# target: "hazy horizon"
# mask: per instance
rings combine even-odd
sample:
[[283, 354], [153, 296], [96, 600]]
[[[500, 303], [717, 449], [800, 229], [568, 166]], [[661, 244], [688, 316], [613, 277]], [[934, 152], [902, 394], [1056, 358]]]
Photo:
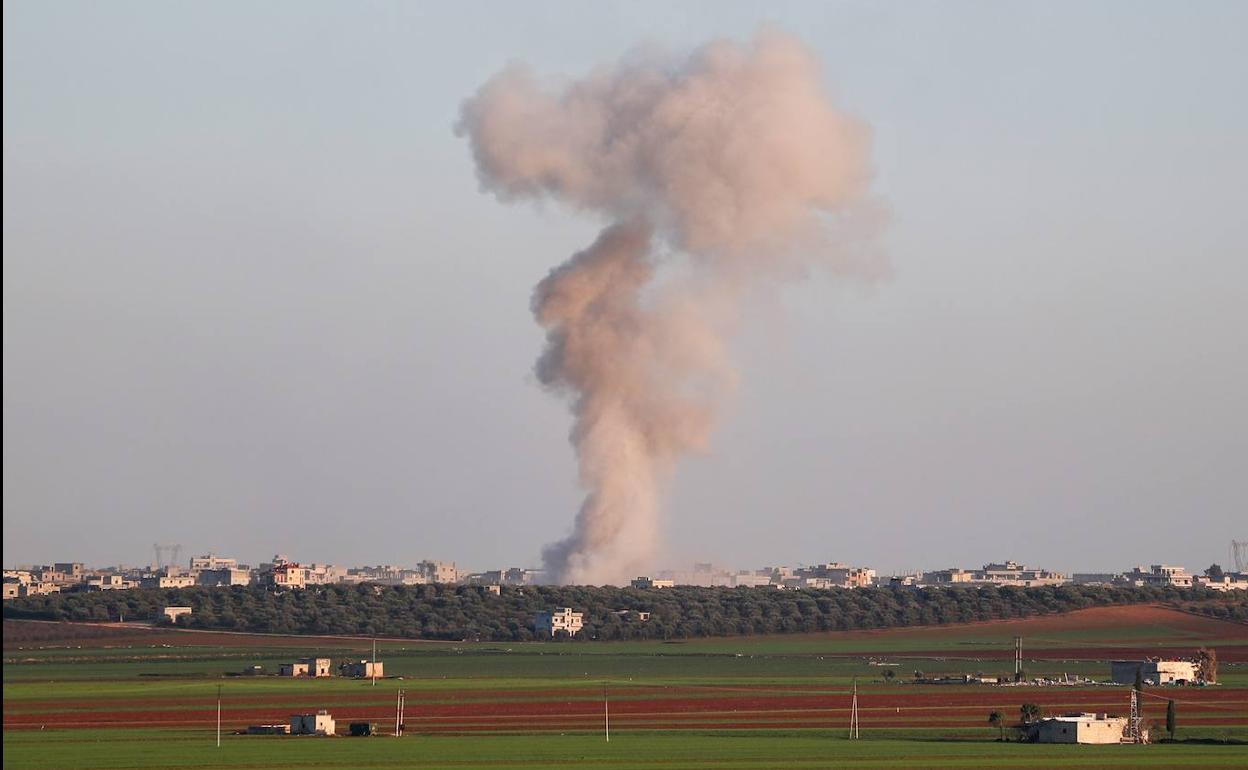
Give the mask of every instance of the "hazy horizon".
[[687, 51], [715, 38], [746, 40], [765, 22], [803, 40], [837, 102], [872, 128], [873, 193], [890, 214], [878, 240], [892, 267], [885, 280], [843, 283], [817, 273], [752, 307], [729, 351], [740, 379], [705, 452], [680, 462], [662, 502], [660, 570], [706, 561], [732, 568], [840, 561], [888, 572], [1011, 560], [1061, 571], [1107, 571], [1163, 562], [1199, 569], [1226, 561], [1229, 539], [1248, 539], [1248, 229], [1240, 191], [1248, 170], [1248, 62], [1241, 40], [1248, 7], [1235, 2], [1052, 4], [721, 3], [529, 4], [238, 3], [6, 3], [4, 7], [4, 562], [149, 563], [153, 541], [258, 562], [280, 552], [302, 561], [366, 565], [444, 559], [474, 570], [539, 565], [542, 546], [566, 536], [580, 502], [567, 405], [542, 390], [532, 372], [545, 337], [529, 311], [536, 282], [592, 239], [603, 221], [553, 204], [503, 206], [480, 189], [467, 143], [452, 131], [463, 101], [510, 61], [573, 80], [642, 46]]

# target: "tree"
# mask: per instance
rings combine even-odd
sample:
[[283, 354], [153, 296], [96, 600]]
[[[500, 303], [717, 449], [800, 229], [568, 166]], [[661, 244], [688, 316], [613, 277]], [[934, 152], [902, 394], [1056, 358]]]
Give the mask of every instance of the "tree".
[[989, 713], [988, 720], [989, 724], [998, 728], [999, 732], [999, 741], [1004, 741], [1004, 716], [999, 710], [995, 710]]
[[1021, 719], [1024, 724], [1027, 724], [1037, 720], [1041, 714], [1041, 709], [1037, 704], [1031, 703], [1024, 703], [1020, 708]]
[[1176, 712], [1175, 701], [1171, 699], [1167, 702], [1166, 721], [1166, 729], [1170, 736], [1173, 741], [1176, 729]]
[[1202, 647], [1199, 651], [1198, 668], [1197, 675], [1199, 680], [1208, 683], [1216, 683], [1218, 663], [1215, 649]]
[[886, 682], [891, 682], [895, 676], [895, 672], [891, 669], [885, 669], [882, 674], [882, 675]]
[[1224, 569], [1219, 565], [1215, 563], [1205, 570], [1205, 575], [1212, 580], [1219, 581], [1223, 579], [1224, 575]]

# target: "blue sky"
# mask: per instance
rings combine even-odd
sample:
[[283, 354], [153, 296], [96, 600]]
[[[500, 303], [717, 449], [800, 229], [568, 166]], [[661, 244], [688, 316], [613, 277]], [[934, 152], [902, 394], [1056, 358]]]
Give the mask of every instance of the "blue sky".
[[451, 132], [461, 100], [514, 59], [554, 78], [575, 77], [642, 44], [684, 50], [716, 37], [746, 38], [765, 22], [799, 36], [817, 53], [838, 102], [874, 127], [875, 189], [892, 213], [882, 238], [893, 274], [875, 285], [840, 284], [816, 275], [752, 318], [734, 347], [742, 384], [707, 454], [685, 461], [667, 498], [665, 566], [708, 560], [741, 567], [837, 559], [886, 569], [970, 565], [1004, 557], [1059, 569], [1116, 569], [1163, 560], [1198, 568], [1226, 559], [1226, 541], [1247, 536], [1248, 226], [1242, 208], [1248, 168], [1248, 56], [1242, 44], [1248, 9], [1243, 3], [10, 3], [4, 5], [4, 561], [144, 562], [155, 540], [257, 561], [279, 551], [307, 560], [370, 564], [444, 557], [476, 569], [536, 563], [541, 545], [564, 534], [579, 500], [565, 406], [536, 386], [530, 371], [543, 337], [528, 313], [529, 294], [541, 275], [591, 239], [600, 222], [554, 206], [504, 206], [479, 191], [466, 145]]

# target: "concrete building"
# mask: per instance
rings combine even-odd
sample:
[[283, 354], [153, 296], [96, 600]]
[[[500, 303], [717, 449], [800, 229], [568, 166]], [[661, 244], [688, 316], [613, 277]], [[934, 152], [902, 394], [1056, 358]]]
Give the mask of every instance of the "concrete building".
[[61, 592], [61, 585], [53, 582], [36, 581], [21, 585], [19, 583], [19, 597], [46, 595]]
[[1197, 665], [1191, 661], [1164, 660], [1123, 661], [1111, 661], [1111, 679], [1116, 683], [1130, 685], [1136, 682], [1136, 672], [1139, 671], [1144, 682], [1159, 685], [1191, 684], [1198, 680]]
[[[828, 589], [826, 588], [852, 588], [869, 587], [875, 579], [875, 570], [867, 568], [854, 567], [838, 562], [832, 562], [795, 569], [792, 575], [800, 581], [790, 587]], [[790, 582], [786, 579], [783, 584], [790, 586]]]
[[284, 663], [279, 665], [279, 676], [300, 678], [304, 677], [317, 678], [332, 677], [332, 661], [328, 658], [302, 658], [292, 663]]
[[327, 711], [322, 709], [315, 713], [296, 714], [290, 716], [290, 733], [296, 735], [308, 735], [331, 736], [335, 734], [335, 721]]
[[349, 662], [341, 664], [339, 668], [339, 672], [340, 676], [351, 678], [365, 678], [370, 679], [374, 677], [380, 678], [384, 678], [384, 663], [380, 661], [375, 663], [370, 660], [363, 659], [357, 662]]
[[538, 612], [535, 616], [534, 627], [537, 635], [553, 637], [561, 632], [573, 637], [583, 628], [583, 613], [575, 612], [570, 608], [565, 607], [545, 612]]
[[24, 585], [30, 584], [34, 579], [31, 572], [27, 570], [3, 570], [3, 579], [7, 582], [15, 582]]
[[1027, 587], [1062, 585], [1070, 581], [1065, 574], [1039, 569], [1028, 568], [1013, 561], [1007, 561], [1002, 563], [992, 563], [984, 565], [974, 576], [974, 582], [991, 584]]
[[631, 581], [631, 587], [639, 589], [653, 589], [672, 588], [675, 584], [673, 580], [668, 580], [654, 579], [643, 576]]
[[1057, 717], [1042, 719], [1032, 724], [1028, 729], [1029, 737], [1034, 741], [1040, 743], [1093, 744], [1115, 744], [1123, 742], [1128, 720], [1124, 717], [1110, 716], [1103, 713], [1073, 713]]
[[83, 579], [84, 567], [83, 563], [72, 562], [68, 563], [55, 563], [53, 566], [54, 571], [61, 574], [65, 582], [79, 582]]
[[305, 568], [305, 585], [327, 585], [345, 582], [349, 572], [346, 567], [328, 564], [318, 564], [314, 563]]
[[166, 620], [172, 623], [176, 623], [178, 618], [182, 616], [189, 616], [193, 614], [193, 608], [188, 606], [164, 606], [161, 612], [161, 619]]
[[288, 562], [274, 565], [272, 571], [268, 573], [269, 583], [277, 588], [304, 588], [306, 584], [306, 570], [297, 563]]
[[20, 595], [21, 585], [18, 581], [11, 581], [6, 579], [3, 583], [3, 599], [7, 600], [16, 598]]
[[454, 562], [448, 562], [429, 560], [418, 562], [417, 571], [431, 583], [457, 583], [460, 577], [459, 572]]
[[1193, 578], [1183, 567], [1160, 564], [1155, 564], [1145, 570], [1143, 566], [1138, 566], [1123, 575], [1123, 581], [1131, 585], [1190, 588], [1193, 584]]
[[115, 574], [107, 574], [88, 577], [85, 582], [87, 589], [91, 591], [114, 590], [126, 590], [134, 588], [139, 585], [139, 581], [128, 580], [124, 576]]
[[191, 558], [189, 565], [190, 571], [205, 570], [215, 570], [236, 569], [239, 567], [237, 559], [231, 558], [218, 557], [212, 554]]
[[196, 585], [207, 586], [220, 586], [249, 585], [251, 581], [250, 570], [228, 567], [205, 569], [199, 571], [196, 577]]
[[1221, 591], [1248, 590], [1248, 573], [1224, 573], [1217, 578], [1207, 576], [1199, 576], [1194, 579], [1195, 585], [1212, 590]]
[[936, 571], [924, 572], [920, 582], [925, 585], [970, 584], [975, 578], [974, 572], [959, 568], [950, 568]]
[[143, 588], [157, 588], [161, 589], [176, 588], [187, 588], [196, 585], [196, 577], [191, 575], [167, 574], [159, 574], [142, 578], [140, 583]]

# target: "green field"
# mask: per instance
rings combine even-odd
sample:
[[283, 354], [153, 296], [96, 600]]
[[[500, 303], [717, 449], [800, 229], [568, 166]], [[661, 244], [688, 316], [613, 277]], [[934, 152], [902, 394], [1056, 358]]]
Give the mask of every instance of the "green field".
[[[594, 768], [823, 768], [1136, 767], [1225, 768], [1248, 766], [1248, 627], [1159, 609], [1137, 612], [1108, 608], [1051, 619], [919, 629], [664, 642], [478, 644], [381, 641], [378, 651], [389, 676], [377, 683], [344, 679], [302, 680], [228, 675], [256, 663], [274, 671], [278, 662], [314, 655], [356, 660], [371, 653], [371, 640], [240, 636], [165, 631], [118, 635], [92, 639], [14, 641], [6, 624], [4, 663], [4, 768], [480, 768], [574, 766]], [[1163, 723], [1166, 699], [1178, 700], [1178, 742], [1139, 746], [1047, 746], [997, 741], [986, 715], [998, 709], [1013, 723], [1023, 702], [1035, 702], [1048, 713], [1076, 710], [1125, 712], [1129, 688], [1089, 685], [1016, 687], [921, 685], [909, 681], [917, 669], [931, 675], [1011, 671], [1013, 636], [1023, 635], [1029, 677], [1084, 676], [1104, 680], [1110, 658], [1212, 645], [1220, 652], [1220, 686], [1201, 688], [1154, 688], [1145, 699], [1145, 720]], [[329, 709], [343, 734], [349, 721], [370, 721], [382, 734], [368, 739], [233, 735], [248, 724], [284, 722], [290, 713]], [[862, 739], [847, 740], [851, 688], [858, 683]], [[405, 736], [393, 737], [395, 695], [406, 691]], [[224, 734], [216, 747], [216, 698], [221, 687]], [[605, 741], [606, 708], [610, 707], [611, 741]]]
[[1051, 746], [881, 738], [866, 735], [858, 742], [832, 736], [777, 731], [707, 734], [649, 732], [617, 734], [608, 744], [600, 736], [578, 735], [542, 736], [493, 736], [471, 740], [449, 737], [334, 739], [229, 736], [218, 750], [208, 734], [200, 732], [146, 730], [123, 736], [114, 731], [56, 731], [5, 736], [5, 767], [53, 769], [81, 767], [104, 768], [322, 768], [326, 769], [435, 767], [440, 768], [529, 768], [578, 766], [611, 770], [629, 768], [680, 770], [684, 768], [1082, 768], [1242, 768], [1248, 748], [1234, 746], [1172, 745], [1134, 746]]

